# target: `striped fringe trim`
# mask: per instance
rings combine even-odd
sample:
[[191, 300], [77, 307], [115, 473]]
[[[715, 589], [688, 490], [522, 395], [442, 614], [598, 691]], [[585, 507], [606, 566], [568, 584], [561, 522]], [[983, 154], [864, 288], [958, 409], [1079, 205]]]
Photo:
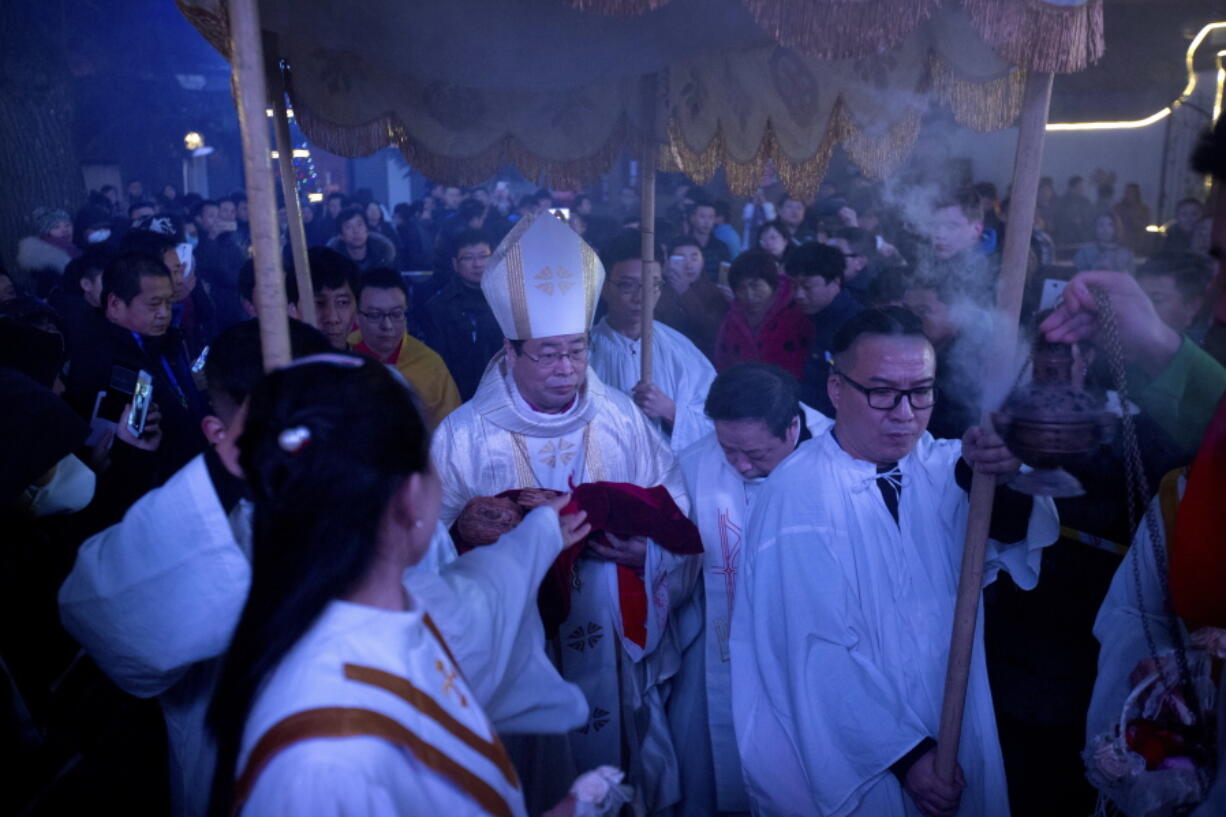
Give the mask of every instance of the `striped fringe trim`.
[[1042, 0], [962, 0], [974, 26], [981, 36], [1004, 59], [1015, 65], [1035, 72], [1068, 73], [1079, 71], [1098, 61], [1104, 52], [1103, 0], [1090, 0], [1082, 6], [1056, 6]]
[[930, 55], [929, 70], [930, 82], [928, 94], [933, 101], [950, 109], [959, 124], [979, 132], [1000, 130], [1011, 126], [1020, 114], [1026, 75], [1024, 70], [1014, 69], [995, 79], [979, 82], [962, 79], [941, 57], [934, 53]]

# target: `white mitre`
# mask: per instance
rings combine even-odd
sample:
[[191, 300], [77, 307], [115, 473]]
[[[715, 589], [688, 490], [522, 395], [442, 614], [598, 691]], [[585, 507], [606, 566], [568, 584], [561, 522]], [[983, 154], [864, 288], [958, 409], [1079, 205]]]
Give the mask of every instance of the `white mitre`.
[[590, 330], [605, 274], [596, 252], [572, 229], [547, 210], [537, 215], [522, 218], [493, 252], [482, 278], [481, 288], [506, 339], [519, 340], [585, 333]]

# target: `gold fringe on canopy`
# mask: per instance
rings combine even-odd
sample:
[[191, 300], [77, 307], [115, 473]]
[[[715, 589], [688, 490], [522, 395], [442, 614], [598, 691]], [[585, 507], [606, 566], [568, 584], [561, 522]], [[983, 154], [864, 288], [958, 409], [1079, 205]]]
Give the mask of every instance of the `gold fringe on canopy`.
[[918, 137], [922, 120], [922, 110], [912, 110], [896, 122], [883, 134], [871, 134], [855, 125], [845, 107], [840, 105], [834, 114], [832, 127], [842, 133], [841, 142], [850, 160], [869, 178], [882, 179], [889, 175], [910, 153]]
[[893, 47], [925, 20], [942, 4], [945, 0], [742, 0], [757, 24], [781, 45], [822, 60], [835, 60], [868, 56]]
[[398, 116], [389, 113], [361, 125], [339, 125], [317, 115], [306, 101], [294, 100], [292, 88], [290, 92], [298, 125], [310, 142], [334, 154], [354, 158], [370, 155], [389, 146], [397, 146], [413, 169], [430, 178], [465, 186], [479, 184], [493, 177], [506, 165], [513, 165], [528, 178], [548, 177], [553, 187], [577, 189], [596, 180], [610, 169], [621, 151], [642, 151], [643, 134], [623, 115], [611, 130], [608, 138], [598, 150], [586, 156], [568, 160], [546, 158], [538, 155], [514, 136], [504, 135], [480, 153], [466, 156], [449, 156], [429, 150], [412, 138]]
[[1090, 0], [1081, 6], [1056, 6], [1042, 0], [962, 0], [979, 35], [1004, 59], [1015, 65], [1035, 72], [1068, 73], [1079, 71], [1100, 59], [1104, 51], [1103, 0]]
[[771, 123], [767, 122], [757, 152], [747, 160], [728, 156], [722, 132], [718, 130], [707, 146], [698, 151], [689, 145], [674, 122], [669, 126], [669, 144], [661, 150], [660, 169], [683, 172], [699, 183], [706, 183], [721, 166], [730, 189], [735, 195], [750, 196], [760, 187], [768, 164], [772, 166], [784, 186], [796, 195], [806, 197], [817, 191], [836, 145], [842, 144], [850, 157], [865, 174], [873, 178], [882, 178], [899, 165], [910, 152], [918, 136], [923, 114], [916, 110], [903, 117], [880, 136], [866, 132], [856, 126], [841, 99], [835, 105], [822, 140], [814, 154], [807, 158], [793, 159], [780, 148]]
[[930, 78], [929, 94], [934, 101], [949, 108], [959, 124], [979, 132], [1000, 130], [1011, 126], [1020, 114], [1026, 74], [1024, 70], [1014, 69], [995, 79], [979, 82], [964, 79], [936, 53], [931, 53], [929, 66]]

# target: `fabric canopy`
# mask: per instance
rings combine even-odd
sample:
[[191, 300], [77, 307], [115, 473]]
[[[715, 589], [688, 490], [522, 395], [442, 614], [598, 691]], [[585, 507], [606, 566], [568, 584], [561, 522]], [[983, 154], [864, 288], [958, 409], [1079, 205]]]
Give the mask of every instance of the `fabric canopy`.
[[[1025, 70], [1078, 71], [1102, 54], [1102, 0], [475, 0], [416, 3], [260, 0], [267, 53], [290, 66], [292, 100], [298, 124], [311, 141], [339, 155], [362, 156], [396, 144], [414, 167], [432, 178], [464, 185], [485, 180], [509, 163], [531, 178], [546, 174], [555, 187], [575, 187], [607, 170], [620, 151], [660, 146], [660, 165], [704, 181], [722, 165], [735, 192], [750, 193], [769, 161], [789, 188], [802, 195], [816, 189], [834, 147], [841, 143], [865, 174], [882, 177], [906, 157], [930, 105], [946, 105], [961, 124], [981, 130], [1005, 128], [1017, 117]], [[224, 55], [229, 51], [225, 0], [177, 0], [183, 12]]]

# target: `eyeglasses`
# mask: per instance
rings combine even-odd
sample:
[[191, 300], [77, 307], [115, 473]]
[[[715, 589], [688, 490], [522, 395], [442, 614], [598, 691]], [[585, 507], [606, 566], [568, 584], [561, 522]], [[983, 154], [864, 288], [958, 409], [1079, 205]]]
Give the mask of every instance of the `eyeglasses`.
[[404, 321], [406, 313], [404, 309], [399, 309], [384, 312], [375, 310], [367, 311], [359, 310], [359, 313], [366, 319], [376, 324], [380, 324], [386, 320], [391, 324], [395, 325]]
[[[622, 279], [611, 283], [623, 295], [630, 296], [641, 292], [643, 288], [641, 280], [627, 279]], [[658, 279], [652, 281], [652, 289], [655, 294], [659, 294], [662, 290], [662, 281]]]
[[544, 368], [552, 368], [556, 366], [565, 358], [570, 360], [573, 365], [580, 365], [586, 362], [589, 351], [587, 347], [583, 347], [570, 350], [564, 353], [549, 351], [536, 356], [525, 351], [518, 353]]
[[487, 260], [493, 255], [487, 252], [480, 254], [465, 254], [457, 256], [456, 261], [462, 263], [471, 263], [482, 260]]
[[923, 410], [933, 408], [937, 398], [937, 390], [935, 386], [923, 386], [906, 390], [884, 387], [866, 388], [838, 370], [831, 371], [859, 391], [866, 395], [868, 404], [873, 409], [884, 411], [891, 411], [899, 405], [905, 395], [912, 409]]

